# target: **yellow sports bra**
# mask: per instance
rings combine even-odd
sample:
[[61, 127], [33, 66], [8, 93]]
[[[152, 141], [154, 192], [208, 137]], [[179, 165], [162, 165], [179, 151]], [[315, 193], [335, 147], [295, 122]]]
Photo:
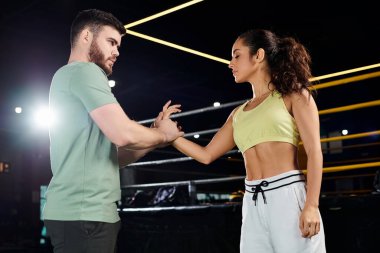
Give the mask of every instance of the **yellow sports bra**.
[[263, 102], [256, 107], [248, 111], [243, 111], [248, 101], [246, 102], [237, 109], [233, 116], [233, 134], [234, 140], [239, 150], [243, 153], [248, 149], [260, 143], [274, 141], [287, 142], [297, 146], [300, 140], [299, 132], [295, 120], [288, 111], [280, 93], [275, 91], [267, 97]]

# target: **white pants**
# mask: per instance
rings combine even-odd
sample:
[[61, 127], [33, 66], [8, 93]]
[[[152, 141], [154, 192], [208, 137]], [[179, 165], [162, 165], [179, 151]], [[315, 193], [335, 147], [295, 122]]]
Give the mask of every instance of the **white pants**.
[[[246, 189], [243, 200], [240, 252], [244, 253], [325, 253], [325, 238], [323, 224], [321, 218], [320, 228], [320, 232], [316, 235], [310, 238], [303, 238], [299, 226], [299, 218], [306, 199], [305, 178], [301, 171], [293, 170], [273, 177], [260, 180], [255, 180], [251, 181], [245, 180], [246, 185]], [[258, 191], [256, 186], [261, 184], [262, 192]], [[264, 180], [270, 184], [263, 183]], [[256, 197], [256, 202], [252, 199]], [[256, 188], [256, 194], [254, 193]]]

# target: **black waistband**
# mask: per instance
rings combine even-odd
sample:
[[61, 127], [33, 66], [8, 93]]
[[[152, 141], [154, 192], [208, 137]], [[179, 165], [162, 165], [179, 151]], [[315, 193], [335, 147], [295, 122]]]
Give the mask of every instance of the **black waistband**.
[[[254, 185], [246, 184], [246, 191], [250, 193], [253, 193], [252, 200], [255, 201], [256, 206], [258, 194], [261, 193], [263, 197], [264, 202], [266, 205], [266, 198], [264, 192], [273, 190], [296, 183], [301, 182], [305, 182], [305, 179], [296, 180], [292, 181], [282, 184], [276, 186], [272, 188], [266, 189], [261, 188], [264, 187], [268, 187], [269, 185], [274, 183], [291, 177], [304, 175], [302, 174], [304, 173], [297, 173], [299, 174], [294, 174], [277, 179], [272, 181], [268, 181], [264, 180], [259, 183]], [[247, 189], [247, 188], [251, 187], [251, 191]]]

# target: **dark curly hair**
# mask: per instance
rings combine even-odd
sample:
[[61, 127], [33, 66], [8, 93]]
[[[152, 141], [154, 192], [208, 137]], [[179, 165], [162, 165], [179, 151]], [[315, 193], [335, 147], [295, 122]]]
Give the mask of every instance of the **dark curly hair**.
[[285, 37], [281, 38], [271, 31], [262, 29], [256, 29], [252, 30], [249, 30], [239, 35], [238, 39], [241, 39], [244, 45], [248, 46], [252, 55], [254, 55], [260, 47], [265, 51], [265, 55], [270, 69], [271, 82], [275, 87], [276, 90], [284, 96], [294, 92], [301, 93], [304, 88], [310, 92], [309, 87], [313, 84], [308, 80], [312, 77], [310, 65], [311, 63], [311, 58], [306, 48], [292, 37]]
[[126, 34], [126, 30], [124, 26], [113, 14], [99, 10], [95, 9], [84, 10], [79, 12], [73, 21], [71, 26], [71, 30], [70, 39], [71, 47], [74, 47], [78, 36], [83, 29], [89, 28], [92, 33], [96, 36], [97, 34], [103, 26], [110, 26], [114, 28], [122, 35]]

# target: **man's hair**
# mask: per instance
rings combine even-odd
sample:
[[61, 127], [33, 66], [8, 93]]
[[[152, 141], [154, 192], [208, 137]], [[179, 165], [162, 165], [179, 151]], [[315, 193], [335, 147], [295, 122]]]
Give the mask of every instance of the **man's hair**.
[[114, 28], [122, 35], [126, 34], [126, 30], [122, 23], [112, 14], [110, 13], [95, 9], [84, 10], [79, 12], [73, 21], [71, 27], [70, 39], [71, 47], [74, 47], [79, 35], [81, 31], [87, 28], [96, 36], [103, 26], [110, 26]]

